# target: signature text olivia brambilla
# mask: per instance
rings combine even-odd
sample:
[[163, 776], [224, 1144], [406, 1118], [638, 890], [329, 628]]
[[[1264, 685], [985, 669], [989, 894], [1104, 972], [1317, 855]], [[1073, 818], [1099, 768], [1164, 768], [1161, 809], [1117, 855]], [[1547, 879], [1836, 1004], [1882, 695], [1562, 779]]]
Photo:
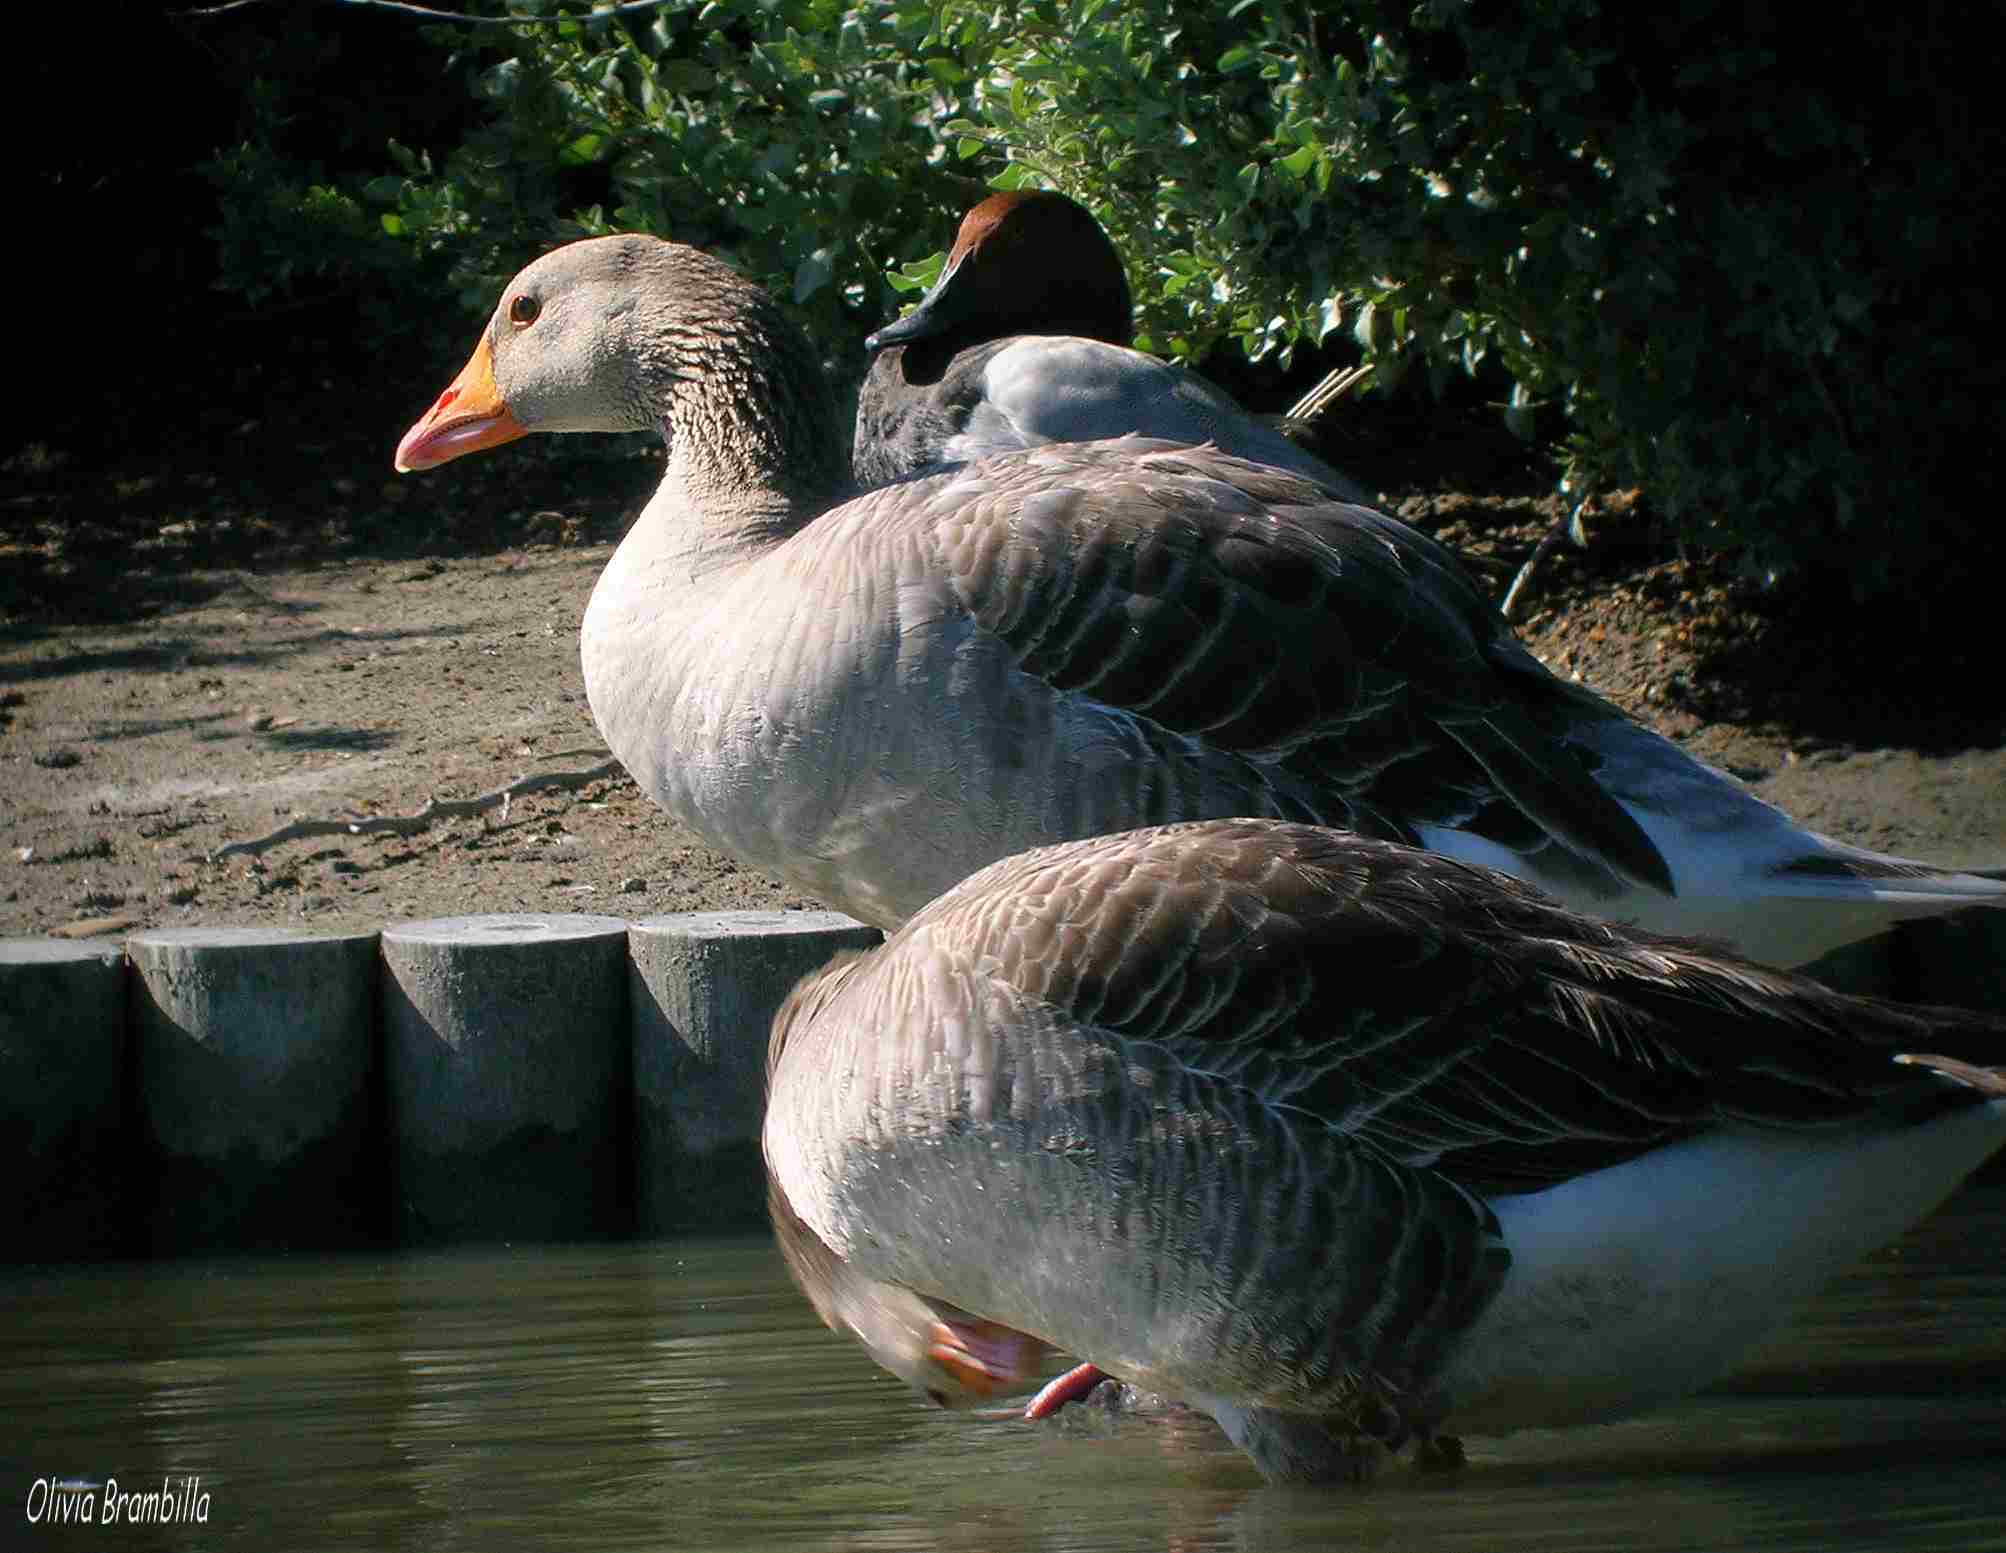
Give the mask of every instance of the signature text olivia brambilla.
[[200, 1475], [164, 1475], [158, 1486], [127, 1487], [111, 1476], [101, 1482], [71, 1477], [37, 1477], [29, 1486], [25, 1508], [27, 1522], [38, 1525], [150, 1525], [207, 1524], [210, 1518], [211, 1494], [202, 1488]]

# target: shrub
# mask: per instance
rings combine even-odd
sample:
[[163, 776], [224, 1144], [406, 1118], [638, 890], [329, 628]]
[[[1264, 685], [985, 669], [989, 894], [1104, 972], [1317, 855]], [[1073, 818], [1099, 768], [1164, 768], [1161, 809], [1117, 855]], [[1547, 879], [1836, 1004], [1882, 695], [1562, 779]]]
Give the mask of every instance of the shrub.
[[[2000, 161], [1997, 128], [1977, 122], [1983, 17], [1938, 4], [1888, 17], [1850, 0], [1807, 35], [1766, 6], [1573, 0], [1192, 4], [1185, 0], [695, 0], [648, 15], [510, 28], [428, 29], [448, 80], [468, 83], [479, 105], [456, 145], [405, 151], [377, 178], [307, 185], [244, 150], [227, 167], [238, 277], [284, 278], [282, 224], [309, 221], [318, 254], [385, 252], [361, 209], [410, 254], [448, 257], [463, 300], [483, 311], [506, 273], [554, 238], [630, 227], [715, 248], [794, 301], [843, 366], [856, 365], [856, 341], [932, 273], [927, 251], [984, 185], [1035, 181], [1068, 191], [1099, 214], [1130, 262], [1146, 343], [1185, 358], [1232, 346], [1266, 358], [1341, 341], [1377, 362], [1380, 380], [1501, 371], [1519, 428], [1543, 405], [1564, 413], [1572, 477], [1644, 488], [1692, 541], [1737, 546], [1760, 568], [1842, 578], [1857, 593], [1914, 583], [1947, 554], [1994, 541], [1987, 451], [2002, 375], [1989, 345], [1991, 189]], [[516, 0], [519, 11], [559, 12], [554, 0]]]

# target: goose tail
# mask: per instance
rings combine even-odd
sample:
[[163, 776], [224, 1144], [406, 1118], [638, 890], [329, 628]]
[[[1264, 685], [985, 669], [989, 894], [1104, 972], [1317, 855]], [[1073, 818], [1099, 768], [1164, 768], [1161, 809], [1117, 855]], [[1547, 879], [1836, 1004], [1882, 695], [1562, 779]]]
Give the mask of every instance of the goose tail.
[[1760, 901], [1773, 904], [1778, 932], [1789, 933], [1792, 918], [1803, 946], [1798, 958], [1775, 963], [1804, 963], [1830, 950], [1893, 930], [1902, 922], [1967, 913], [2006, 954], [2006, 879], [1983, 872], [1962, 872], [1853, 848], [1812, 833], [1802, 833], [1812, 845], [1778, 860], [1762, 871], [1756, 882]]

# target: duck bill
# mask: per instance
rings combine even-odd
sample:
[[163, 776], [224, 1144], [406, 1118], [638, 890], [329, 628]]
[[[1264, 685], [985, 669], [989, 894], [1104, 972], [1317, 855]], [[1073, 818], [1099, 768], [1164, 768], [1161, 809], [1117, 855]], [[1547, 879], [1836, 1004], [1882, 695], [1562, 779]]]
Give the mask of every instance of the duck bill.
[[508, 443], [527, 434], [528, 429], [515, 418], [495, 385], [490, 347], [484, 334], [469, 362], [423, 417], [405, 434], [396, 451], [394, 464], [399, 473], [427, 469], [476, 451]]
[[869, 336], [865, 343], [867, 350], [874, 352], [947, 333], [961, 322], [965, 306], [961, 299], [962, 294], [952, 284], [962, 262], [958, 257], [945, 267], [933, 286], [911, 313]]

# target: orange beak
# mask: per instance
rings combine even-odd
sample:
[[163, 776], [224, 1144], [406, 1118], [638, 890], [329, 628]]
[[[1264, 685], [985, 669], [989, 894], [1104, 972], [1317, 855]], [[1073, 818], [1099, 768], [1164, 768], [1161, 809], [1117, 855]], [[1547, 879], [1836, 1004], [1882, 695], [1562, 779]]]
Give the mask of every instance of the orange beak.
[[395, 467], [400, 473], [429, 468], [473, 452], [500, 445], [526, 435], [528, 430], [513, 416], [495, 384], [491, 351], [484, 333], [471, 359], [429, 410], [405, 435], [395, 452]]
[[962, 1389], [977, 1397], [988, 1398], [1005, 1391], [1019, 1389], [1035, 1378], [1047, 1346], [1040, 1340], [983, 1319], [968, 1317], [934, 1322], [926, 1355], [944, 1370]]

